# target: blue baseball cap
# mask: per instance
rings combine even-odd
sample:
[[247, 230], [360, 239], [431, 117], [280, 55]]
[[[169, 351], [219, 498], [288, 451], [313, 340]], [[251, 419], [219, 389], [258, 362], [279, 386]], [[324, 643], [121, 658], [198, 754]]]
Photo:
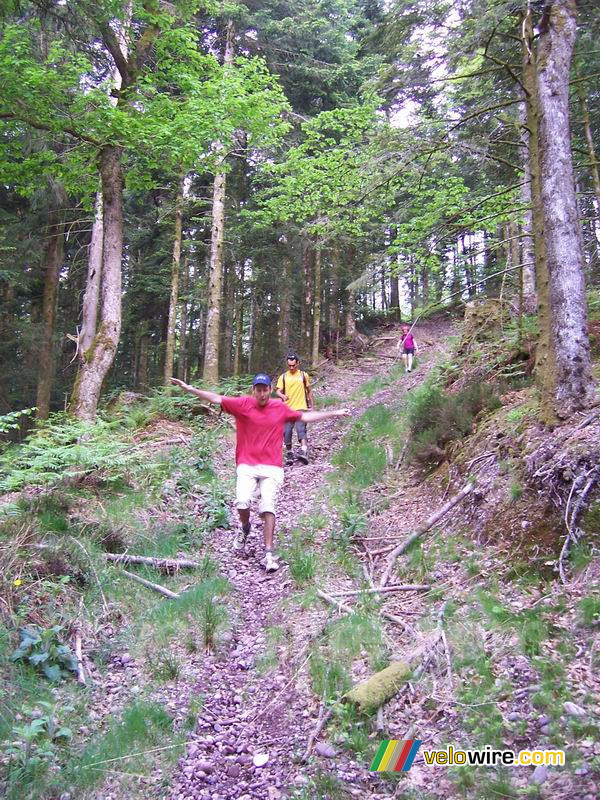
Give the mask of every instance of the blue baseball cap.
[[255, 375], [252, 381], [252, 386], [261, 385], [271, 386], [271, 379], [268, 374], [263, 373], [259, 373]]

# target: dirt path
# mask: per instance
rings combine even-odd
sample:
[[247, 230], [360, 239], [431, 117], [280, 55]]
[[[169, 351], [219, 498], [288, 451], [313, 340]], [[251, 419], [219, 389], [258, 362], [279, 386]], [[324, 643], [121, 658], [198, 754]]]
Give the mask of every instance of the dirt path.
[[[277, 800], [294, 796], [317, 770], [328, 772], [342, 780], [349, 796], [378, 798], [393, 796], [394, 787], [387, 787], [369, 773], [367, 764], [355, 762], [346, 751], [331, 751], [322, 747], [310, 766], [298, 762], [318, 721], [319, 703], [309, 689], [307, 645], [332, 612], [325, 606], [303, 611], [288, 601], [295, 587], [285, 566], [272, 576], [266, 576], [259, 566], [262, 534], [259, 517], [253, 513], [253, 531], [242, 557], [231, 548], [231, 539], [216, 531], [209, 545], [221, 571], [235, 587], [233, 601], [238, 614], [227, 645], [187, 669], [185, 683], [165, 691], [165, 701], [184, 715], [190, 696], [202, 696], [205, 700], [168, 796], [169, 800], [200, 798], [250, 800]], [[404, 392], [416, 386], [447, 351], [451, 326], [421, 325], [417, 337], [421, 347], [419, 368], [400, 382], [356, 403], [349, 399], [361, 383], [375, 376], [385, 374], [394, 362], [396, 330], [375, 341], [369, 352], [349, 367], [333, 367], [317, 387], [316, 396], [338, 396], [345, 405], [352, 405], [355, 419], [374, 403], [399, 404], [398, 384]], [[321, 500], [325, 474], [332, 470], [331, 458], [343, 439], [344, 425], [335, 420], [310, 426], [311, 464], [287, 468], [277, 514], [278, 543], [301, 513], [328, 513], [326, 501]], [[284, 641], [272, 642], [269, 633], [273, 626], [283, 626], [290, 636]], [[265, 673], [260, 662], [275, 654], [278, 665]], [[326, 534], [316, 531], [316, 551], [322, 545]], [[401, 529], [413, 524], [413, 519], [396, 519]], [[429, 512], [425, 495], [420, 516]], [[226, 471], [234, 470], [229, 456]]]

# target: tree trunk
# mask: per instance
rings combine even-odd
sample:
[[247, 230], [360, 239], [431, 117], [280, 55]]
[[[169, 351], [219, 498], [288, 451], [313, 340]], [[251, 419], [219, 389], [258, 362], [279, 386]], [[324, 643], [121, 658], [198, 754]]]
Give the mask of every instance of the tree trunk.
[[337, 337], [339, 326], [340, 283], [341, 265], [341, 259], [339, 246], [334, 246], [331, 251], [331, 269], [330, 298], [328, 312], [328, 325], [330, 336], [330, 344]]
[[183, 202], [183, 176], [179, 182], [176, 195], [175, 210], [174, 240], [172, 258], [171, 284], [166, 341], [164, 372], [163, 380], [165, 386], [169, 386], [173, 372], [176, 338], [176, 329], [179, 289], [179, 281], [181, 257]]
[[118, 344], [121, 325], [121, 263], [123, 243], [123, 211], [122, 204], [123, 182], [120, 148], [108, 146], [100, 151], [100, 168], [103, 200], [104, 222], [102, 261], [103, 269], [101, 292], [101, 315], [99, 328], [90, 346], [84, 355], [85, 360], [81, 366], [73, 390], [71, 405], [73, 413], [80, 419], [92, 421], [95, 416], [103, 382], [112, 365]]
[[248, 358], [248, 371], [251, 372], [253, 371], [255, 355], [254, 352], [257, 309], [256, 292], [252, 290], [250, 294], [251, 300], [249, 327], [249, 335]]
[[292, 259], [286, 256], [283, 260], [283, 268], [284, 272], [281, 286], [279, 287], [280, 301], [278, 327], [280, 348], [283, 352], [291, 348], [290, 338], [290, 319], [292, 283]]
[[88, 255], [88, 266], [86, 284], [82, 307], [82, 327], [79, 336], [79, 351], [80, 359], [84, 362], [86, 353], [89, 349], [96, 333], [102, 271], [103, 227], [103, 200], [101, 190], [96, 194], [95, 209], [95, 216], [91, 236]]
[[51, 392], [54, 368], [54, 336], [60, 265], [62, 261], [64, 250], [64, 226], [61, 220], [60, 212], [51, 211], [48, 216], [47, 238], [44, 253], [44, 282], [42, 320], [42, 334], [39, 350], [39, 360], [36, 404], [37, 408], [36, 415], [37, 419], [46, 419], [49, 413]]
[[531, 193], [533, 245], [535, 256], [535, 275], [538, 322], [540, 331], [536, 351], [536, 362], [535, 369], [537, 383], [541, 386], [544, 374], [550, 369], [551, 326], [550, 311], [549, 282], [546, 255], [546, 246], [544, 234], [544, 217], [541, 190], [539, 124], [540, 114], [536, 68], [534, 53], [534, 30], [531, 9], [523, 19], [523, 80], [526, 94], [529, 170]]
[[233, 371], [234, 375], [239, 375], [242, 371], [243, 339], [244, 305], [244, 299], [245, 287], [244, 283], [245, 275], [245, 262], [243, 258], [240, 261], [237, 291], [235, 319], [235, 345]]
[[569, 118], [569, 74], [576, 30], [576, 5], [574, 0], [558, 0], [546, 6], [537, 53], [538, 77], [541, 188], [550, 297], [549, 360], [539, 376], [543, 417], [550, 423], [591, 405], [595, 397], [587, 329], [587, 313], [585, 292], [583, 246], [577, 207], [571, 153]]
[[148, 372], [149, 356], [149, 336], [147, 330], [147, 325], [143, 323], [142, 331], [139, 335], [137, 345], [136, 372], [136, 388], [143, 391], [147, 390], [149, 386], [149, 376]]
[[[210, 384], [217, 385], [219, 378], [219, 356], [223, 269], [223, 253], [225, 213], [226, 174], [223, 170], [215, 175], [213, 189], [212, 222], [207, 314], [204, 357], [203, 379]], [[224, 59], [224, 65], [230, 65], [233, 61], [234, 52], [233, 43], [233, 22], [228, 22]], [[221, 153], [224, 149], [223, 143], [217, 142], [214, 149]]]
[[[586, 141], [588, 149], [594, 193], [593, 207], [595, 208], [595, 215], [596, 219], [592, 221], [591, 227], [595, 244], [595, 251], [596, 259], [600, 259], [600, 249], [598, 241], [598, 231], [600, 223], [600, 173], [598, 167], [599, 165], [594, 144], [590, 117], [587, 100], [583, 84], [581, 81], [577, 81], [577, 87], [578, 95], [582, 111], [582, 117]], [[578, 70], [577, 69], [576, 73], [579, 78]]]
[[314, 295], [313, 314], [312, 345], [311, 362], [313, 367], [317, 364], [319, 359], [320, 337], [321, 309], [321, 268], [322, 262], [321, 258], [322, 254], [320, 242], [317, 242], [315, 247], [314, 272]]
[[313, 300], [313, 271], [312, 267], [313, 263], [313, 251], [309, 242], [306, 241], [303, 254], [304, 302], [301, 311], [301, 343], [300, 347], [302, 356], [307, 357], [312, 352], [311, 343]]
[[[522, 280], [523, 310], [528, 314], [535, 313], [537, 306], [536, 278], [535, 269], [535, 253], [532, 204], [533, 204], [532, 191], [533, 178], [532, 173], [532, 159], [530, 153], [532, 136], [536, 136], [536, 152], [537, 150], [537, 131], [532, 132], [528, 123], [527, 108], [527, 98], [520, 113], [519, 135], [522, 145], [522, 160], [524, 168], [524, 180], [521, 192], [521, 199], [525, 208], [521, 233], [521, 246]], [[528, 69], [525, 63], [524, 70]]]
[[189, 281], [189, 259], [185, 257], [182, 272], [182, 281], [180, 305], [180, 333], [179, 354], [177, 362], [177, 377], [181, 380], [186, 381], [188, 361], [188, 303]]
[[228, 375], [232, 374], [234, 357], [233, 347], [234, 333], [235, 293], [236, 284], [235, 265], [234, 261], [229, 261], [225, 270], [225, 283], [224, 296], [226, 299], [224, 310], [224, 324], [222, 334], [222, 350], [221, 354], [224, 374]]

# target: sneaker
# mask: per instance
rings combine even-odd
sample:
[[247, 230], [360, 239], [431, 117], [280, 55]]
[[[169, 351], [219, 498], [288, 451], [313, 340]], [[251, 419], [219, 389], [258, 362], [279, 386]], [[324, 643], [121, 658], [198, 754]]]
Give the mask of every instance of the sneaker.
[[309, 462], [308, 455], [306, 450], [301, 450], [299, 454], [298, 455], [298, 460], [303, 464], [307, 465]]
[[247, 538], [250, 532], [251, 527], [250, 524], [246, 527], [242, 527], [242, 529], [238, 531], [234, 539], [233, 548], [236, 550], [240, 550], [244, 549]]
[[279, 569], [279, 565], [275, 557], [271, 551], [267, 551], [265, 556], [263, 560], [263, 564], [267, 573], [275, 572]]
[[290, 466], [293, 465], [294, 461], [294, 457], [293, 453], [290, 449], [286, 454], [286, 465]]

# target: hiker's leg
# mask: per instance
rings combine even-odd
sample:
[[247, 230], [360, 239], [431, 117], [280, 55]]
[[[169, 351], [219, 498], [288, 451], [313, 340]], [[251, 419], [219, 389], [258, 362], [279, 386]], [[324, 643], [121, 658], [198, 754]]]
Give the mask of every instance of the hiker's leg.
[[268, 512], [264, 512], [261, 516], [263, 520], [263, 531], [265, 550], [270, 552], [273, 548], [275, 524], [275, 514]]
[[407, 371], [407, 360], [408, 356], [407, 353], [403, 352], [402, 355], [402, 359], [404, 366], [404, 370]]
[[236, 470], [236, 505], [241, 523], [244, 529], [248, 528], [250, 516], [250, 507], [252, 499], [258, 485], [258, 477], [254, 472], [252, 468], [246, 465], [239, 465]]
[[413, 357], [413, 353], [409, 352], [407, 355], [407, 361], [408, 371], [411, 371], [412, 369]]
[[294, 426], [294, 421], [289, 421], [285, 423], [284, 430], [284, 438], [285, 446], [288, 451], [292, 449], [292, 441]]
[[307, 453], [307, 427], [306, 423], [301, 420], [296, 422], [296, 428], [298, 439], [300, 443], [302, 452], [306, 457]]
[[264, 537], [265, 549], [270, 551], [273, 547], [274, 532], [275, 526], [275, 503], [277, 495], [283, 483], [283, 469], [271, 466], [259, 466], [260, 474], [259, 482], [260, 484], [260, 493], [259, 512], [264, 522], [263, 533]]

